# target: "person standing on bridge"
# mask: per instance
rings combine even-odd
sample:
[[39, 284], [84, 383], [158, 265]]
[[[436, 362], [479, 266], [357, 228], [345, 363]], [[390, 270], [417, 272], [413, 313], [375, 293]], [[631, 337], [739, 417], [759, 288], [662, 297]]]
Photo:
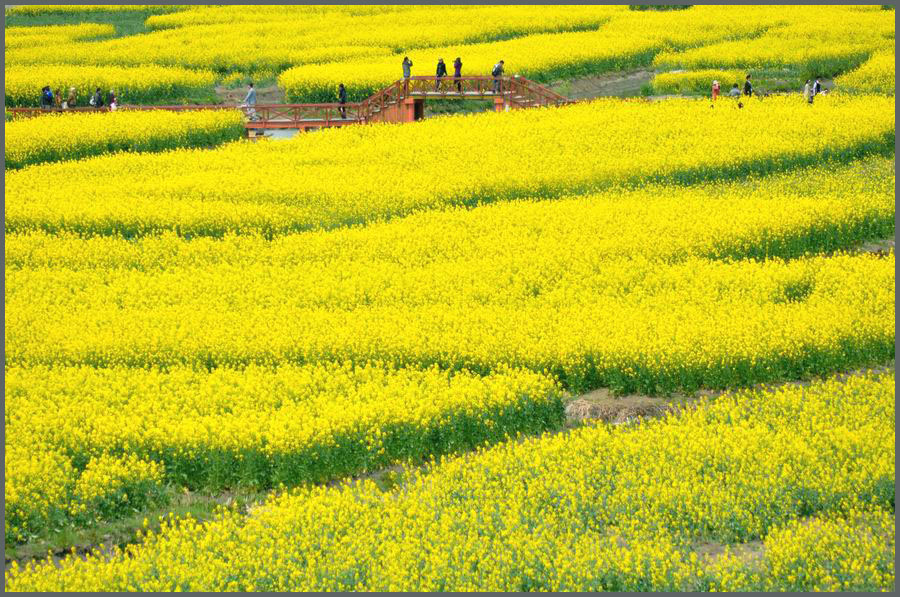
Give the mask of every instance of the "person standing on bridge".
[[503, 74], [504, 70], [504, 60], [500, 60], [497, 64], [495, 64], [492, 70], [492, 76], [494, 77], [493, 84], [493, 92], [497, 93], [501, 91], [501, 78]]
[[458, 56], [454, 62], [454, 79], [458, 93], [462, 93], [460, 78], [461, 78], [461, 71], [462, 65], [461, 58]]
[[346, 119], [346, 111], [345, 106], [347, 98], [346, 91], [344, 84], [340, 82], [338, 90], [338, 100], [340, 105], [339, 109], [341, 114], [341, 119]]
[[409, 81], [411, 74], [411, 68], [413, 64], [407, 55], [405, 56], [402, 62], [402, 68], [404, 83], [404, 95], [408, 96], [409, 88]]
[[252, 82], [249, 82], [248, 90], [243, 103], [246, 108], [247, 106], [247, 114], [250, 119], [255, 121], [257, 117], [255, 106], [257, 102], [257, 93]]
[[440, 89], [442, 78], [447, 75], [447, 69], [445, 64], [442, 58], [439, 58], [437, 65], [436, 76], [436, 81], [435, 90]]

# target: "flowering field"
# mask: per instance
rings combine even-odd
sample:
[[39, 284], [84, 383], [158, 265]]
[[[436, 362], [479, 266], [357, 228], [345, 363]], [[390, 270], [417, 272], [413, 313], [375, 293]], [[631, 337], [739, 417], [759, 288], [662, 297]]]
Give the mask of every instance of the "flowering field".
[[[105, 558], [69, 559], [59, 571], [51, 564], [7, 574], [7, 588], [17, 590], [258, 590], [709, 590], [876, 590], [894, 587], [894, 378], [892, 374], [729, 396], [663, 420], [626, 430], [597, 426], [520, 443], [510, 442], [466, 458], [443, 461], [427, 473], [410, 475], [402, 490], [382, 494], [370, 481], [338, 489], [317, 488], [278, 496], [248, 515], [225, 512], [211, 523], [177, 522], [106, 562]], [[762, 538], [765, 545], [761, 561], [742, 559], [730, 552], [719, 558], [697, 557], [698, 543], [741, 544]]]
[[[464, 75], [487, 75], [495, 61], [504, 58], [508, 71], [541, 81], [594, 75], [628, 68], [689, 69], [715, 68], [790, 71], [795, 77], [830, 76], [855, 69], [875, 52], [893, 47], [893, 13], [876, 6], [697, 6], [689, 10], [666, 12], [628, 10], [626, 6], [434, 6], [259, 6], [132, 7], [148, 15], [141, 34], [103, 39], [103, 34], [72, 36], [61, 42], [47, 36], [60, 27], [38, 26], [30, 37], [7, 28], [6, 70], [30, 68], [11, 81], [7, 73], [7, 104], [37, 105], [37, 90], [47, 83], [77, 84], [83, 79], [73, 67], [120, 67], [106, 78], [103, 87], [133, 88], [143, 69], [153, 66], [195, 68], [205, 82], [213, 72], [222, 81], [240, 74], [268, 79], [277, 77], [288, 98], [297, 102], [334, 101], [338, 83], [346, 84], [349, 100], [361, 99], [399, 79], [402, 56], [411, 56], [414, 74], [432, 74], [439, 56], [449, 64], [458, 56], [462, 58]], [[152, 91], [124, 96], [125, 101], [180, 101], [184, 96], [181, 82], [173, 82], [174, 87], [154, 86]], [[8, 13], [15, 18], [65, 13], [64, 6], [19, 6]], [[147, 76], [156, 79], [160, 76], [150, 69]]]
[[80, 159], [120, 151], [142, 152], [147, 151], [158, 151], [180, 147], [207, 147], [240, 139], [244, 131], [244, 117], [240, 111], [219, 111], [175, 112], [117, 112], [113, 114], [69, 113], [12, 122], [5, 126], [5, 156], [7, 168], [19, 168], [32, 164]]
[[838, 78], [836, 83], [851, 92], [872, 93], [880, 93], [893, 96], [895, 89], [895, 55], [892, 47], [892, 51], [886, 51], [875, 54], [860, 67]]
[[56, 114], [7, 123], [5, 189], [5, 588], [10, 591], [257, 590], [461, 590], [892, 591], [895, 587], [895, 108], [893, 100], [893, 13], [876, 7], [697, 6], [678, 11], [630, 10], [624, 6], [247, 6], [73, 7], [51, 5], [13, 8], [6, 38], [6, 106], [33, 104], [42, 86], [115, 89], [124, 102], [169, 102], [248, 75], [277, 77], [288, 100], [330, 100], [339, 81], [357, 99], [398, 78], [400, 57], [410, 54], [416, 74], [430, 74], [432, 61], [462, 56], [465, 73], [483, 73], [500, 57], [514, 71], [546, 82], [647, 68], [656, 93], [702, 93], [718, 77], [724, 94], [749, 71], [779, 77], [838, 75], [831, 91], [810, 104], [797, 93], [730, 100], [606, 98], [555, 107], [427, 118], [419, 123], [352, 126], [251, 143], [239, 138], [245, 125], [238, 111]]
[[[27, 173], [6, 172], [6, 232], [38, 230], [135, 236], [172, 229], [193, 235], [221, 235], [229, 231], [259, 230], [266, 233], [334, 227], [408, 214], [418, 210], [519, 198], [544, 199], [654, 181], [682, 184], [780, 171], [829, 159], [845, 160], [873, 153], [892, 153], [894, 144], [893, 98], [831, 96], [821, 99], [812, 113], [799, 96], [752, 100], [741, 110], [731, 103], [713, 111], [705, 101], [638, 102], [598, 101], [560, 109], [522, 110], [507, 114], [489, 113], [451, 119], [433, 119], [412, 126], [378, 125], [351, 128], [303, 137], [281, 145], [232, 146], [215, 152], [187, 150], [150, 156], [120, 156], [36, 168]], [[68, 198], [87, 185], [102, 196], [116, 195], [116, 202], [72, 202]], [[740, 152], [722, 149], [707, 141], [739, 135], [742, 130]], [[50, 197], [37, 189], [49, 185], [59, 192]], [[553, 139], [553, 151], [547, 151], [541, 139]], [[128, 176], [129, 185], [121, 186], [122, 175]], [[256, 175], [247, 176], [248, 163]]]
[[161, 100], [179, 98], [198, 90], [212, 86], [215, 77], [209, 71], [185, 69], [181, 67], [145, 66], [140, 67], [47, 65], [27, 66], [14, 66], [7, 64], [5, 71], [5, 103], [9, 107], [38, 105], [39, 91], [45, 84], [54, 89], [67, 90], [74, 86], [81, 106], [86, 106], [91, 94], [99, 87], [105, 94], [107, 90], [114, 90], [121, 103], [139, 104], [144, 103], [157, 103]]

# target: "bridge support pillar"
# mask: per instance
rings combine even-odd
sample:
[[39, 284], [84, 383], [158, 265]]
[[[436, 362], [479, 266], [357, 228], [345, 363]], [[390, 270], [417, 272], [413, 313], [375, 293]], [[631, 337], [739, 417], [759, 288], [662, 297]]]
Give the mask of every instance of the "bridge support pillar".
[[402, 104], [403, 106], [400, 120], [403, 122], [413, 122], [415, 119], [415, 109], [416, 99], [407, 97], [403, 100]]
[[402, 102], [402, 108], [400, 117], [402, 122], [412, 122], [424, 118], [424, 99], [416, 98], [405, 98]]

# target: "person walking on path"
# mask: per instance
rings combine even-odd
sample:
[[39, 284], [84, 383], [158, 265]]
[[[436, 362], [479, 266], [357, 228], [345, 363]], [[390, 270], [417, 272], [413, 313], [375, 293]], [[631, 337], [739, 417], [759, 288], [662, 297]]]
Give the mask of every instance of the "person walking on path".
[[460, 93], [462, 93], [461, 82], [460, 82], [462, 63], [460, 57], [457, 57], [453, 64], [454, 68], [454, 79], [457, 90]]
[[822, 91], [822, 87], [819, 78], [817, 77], [813, 86], [813, 95], [817, 95], [821, 93]]
[[501, 78], [503, 74], [504, 70], [504, 60], [500, 60], [497, 64], [495, 64], [492, 70], [492, 76], [494, 77], [493, 84], [493, 93], [499, 93], [501, 90]]
[[54, 94], [54, 107], [58, 110], [62, 110], [62, 101], [61, 90], [57, 87]]
[[751, 97], [753, 92], [751, 81], [750, 82], [751, 77], [749, 73], [746, 77], [743, 90], [744, 95]]
[[338, 100], [340, 105], [339, 109], [341, 114], [341, 119], [346, 119], [346, 111], [345, 106], [347, 98], [346, 91], [344, 84], [340, 82], [338, 90]]
[[112, 89], [110, 90], [108, 96], [107, 101], [110, 111], [115, 111], [118, 106], [118, 102], [117, 97]]
[[51, 108], [53, 104], [53, 95], [51, 91], [49, 86], [44, 86], [41, 91], [41, 98], [40, 102], [41, 108], [46, 110]]
[[442, 78], [447, 75], [447, 69], [445, 64], [443, 58], [439, 58], [437, 65], [436, 74], [436, 82], [435, 89], [436, 91], [440, 89]]
[[803, 94], [804, 99], [809, 103], [812, 103], [813, 99], [812, 100], [811, 90], [812, 92], [810, 81], [811, 80], [807, 79], [804, 87]]
[[739, 88], [738, 83], [734, 83], [729, 93], [730, 97], [740, 97], [741, 93]]
[[257, 117], [255, 106], [257, 102], [257, 93], [252, 82], [250, 82], [248, 86], [248, 90], [243, 103], [247, 109], [246, 113], [250, 119], [255, 121]]
[[70, 87], [67, 99], [64, 106], [66, 108], [72, 108], [76, 107], [77, 98], [76, 91], [74, 87]]
[[718, 97], [720, 88], [718, 80], [714, 80], [712, 86], [712, 99], [713, 103]]
[[101, 90], [98, 86], [95, 91], [95, 92], [92, 96], [90, 101], [90, 105], [96, 109], [102, 108], [104, 104]]

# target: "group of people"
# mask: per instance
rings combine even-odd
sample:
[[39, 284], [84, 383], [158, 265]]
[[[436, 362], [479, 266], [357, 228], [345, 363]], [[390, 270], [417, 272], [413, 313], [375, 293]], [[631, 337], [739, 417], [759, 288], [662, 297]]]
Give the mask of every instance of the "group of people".
[[[504, 73], [504, 60], [500, 60], [492, 69], [493, 83], [493, 93], [499, 93], [502, 88], [502, 77]], [[441, 90], [443, 78], [449, 74], [444, 60], [440, 58], [437, 64], [435, 90]], [[347, 93], [344, 84], [340, 83], [338, 87], [338, 96], [339, 110], [342, 118], [346, 119], [346, 113]], [[462, 93], [461, 71], [462, 67], [461, 57], [457, 57], [453, 63], [454, 71], [453, 78], [457, 92]], [[407, 55], [402, 62], [403, 80], [407, 90], [413, 64]], [[251, 106], [256, 103], [255, 91], [251, 82], [247, 96], [244, 101], [244, 105]]]
[[[806, 82], [803, 93], [804, 98], [812, 105], [815, 96], [823, 92], [822, 86], [819, 78], [816, 78], [813, 84], [809, 79]], [[743, 92], [743, 96], [751, 97], [754, 92], [751, 80], [751, 75], [747, 74], [742, 92], [737, 83], [734, 83], [729, 93], [729, 97], [740, 98]], [[718, 80], [714, 80], [712, 84], [712, 100], [714, 101], [719, 97], [720, 87]], [[739, 108], [743, 105], [739, 103]]]
[[[492, 69], [491, 73], [494, 78], [493, 83], [493, 92], [498, 94], [501, 90], [501, 78], [504, 73], [504, 60], [500, 60]], [[441, 89], [443, 78], [448, 75], [447, 68], [443, 58], [439, 58], [436, 70], [436, 76], [435, 91]], [[458, 93], [462, 93], [461, 73], [462, 65], [461, 57], [457, 57], [453, 63], [454, 69], [454, 83]], [[411, 76], [412, 62], [407, 55], [401, 63], [404, 82], [408, 87], [408, 82]]]
[[817, 77], [812, 85], [810, 79], [807, 79], [805, 84], [803, 93], [804, 97], [808, 102], [810, 104], [812, 104], [815, 96], [823, 92], [820, 81]]
[[[59, 110], [76, 108], [78, 102], [76, 89], [70, 86], [67, 98], [64, 100], [59, 88], [52, 92], [50, 86], [44, 86], [42, 89], [40, 102], [41, 108], [46, 110], [55, 109]], [[108, 105], [110, 110], [116, 110], [118, 106], [117, 98], [113, 90], [109, 90], [104, 102], [103, 94], [100, 87], [92, 94], [88, 102], [90, 106], [98, 109]]]
[[[747, 74], [743, 89], [743, 95], [750, 97], [753, 95], [753, 87], [751, 81], [751, 75]], [[742, 92], [737, 83], [734, 83], [729, 93], [729, 97], [741, 98]], [[714, 80], [712, 84], [712, 100], [714, 101], [718, 98], [720, 91], [720, 86], [718, 81]]]

